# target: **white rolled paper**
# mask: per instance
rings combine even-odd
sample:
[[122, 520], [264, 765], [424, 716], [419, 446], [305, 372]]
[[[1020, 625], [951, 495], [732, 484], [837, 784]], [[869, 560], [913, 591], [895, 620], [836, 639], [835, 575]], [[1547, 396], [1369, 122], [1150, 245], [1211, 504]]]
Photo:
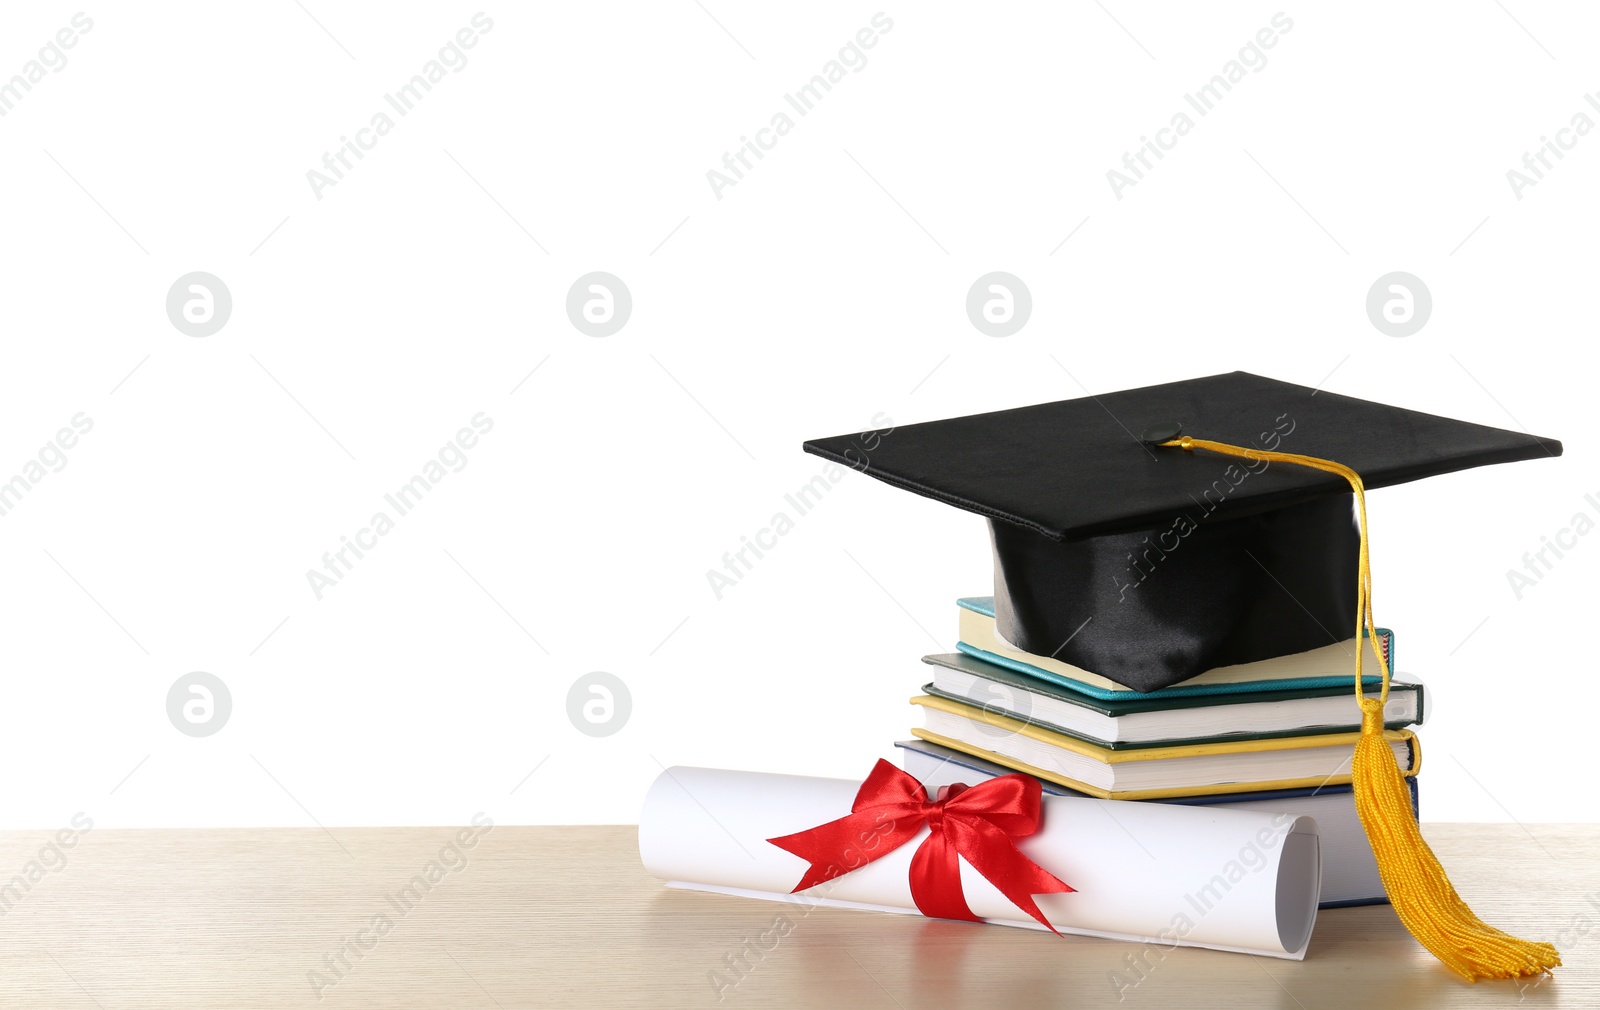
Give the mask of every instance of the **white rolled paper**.
[[[1073, 893], [1035, 896], [1039, 908], [1059, 932], [1303, 959], [1316, 916], [1320, 890], [1320, 854], [1316, 823], [1311, 817], [1195, 806], [1045, 796], [1042, 830], [1016, 842], [1025, 855], [1075, 889]], [[807, 871], [807, 861], [766, 841], [848, 816], [861, 783], [843, 780], [675, 766], [660, 774], [647, 795], [638, 828], [644, 868], [670, 886], [793, 902], [917, 914], [908, 879], [909, 864], [929, 829], [888, 854], [798, 895], [789, 893]], [[971, 912], [990, 923], [1043, 929], [962, 859], [961, 887]]]

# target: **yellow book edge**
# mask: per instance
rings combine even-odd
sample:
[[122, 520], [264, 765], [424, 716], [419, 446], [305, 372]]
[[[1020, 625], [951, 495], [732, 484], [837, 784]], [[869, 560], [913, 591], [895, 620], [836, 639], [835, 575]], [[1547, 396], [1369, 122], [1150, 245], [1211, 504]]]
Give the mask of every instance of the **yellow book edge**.
[[[1349, 785], [1352, 780], [1350, 775], [1292, 778], [1245, 784], [1229, 783], [1198, 787], [1132, 790], [1106, 790], [992, 751], [920, 728], [914, 728], [910, 731], [919, 738], [1088, 795], [1094, 798], [1112, 800], [1156, 800], [1208, 795], [1243, 794], [1289, 789], [1318, 788], [1333, 785]], [[1420, 767], [1420, 747], [1412, 740], [1415, 767], [1403, 773], [1408, 778], [1414, 776]]]
[[[1112, 750], [989, 710], [941, 697], [924, 695], [910, 698], [911, 703], [971, 719], [1109, 764], [1137, 761], [1274, 751], [1347, 745], [1353, 748], [1363, 735], [1359, 731], [1333, 734], [1319, 734], [1119, 750]], [[1420, 765], [1420, 748], [1411, 730], [1384, 730], [1384, 738], [1390, 741], [1409, 741], [1413, 751], [1412, 775]]]

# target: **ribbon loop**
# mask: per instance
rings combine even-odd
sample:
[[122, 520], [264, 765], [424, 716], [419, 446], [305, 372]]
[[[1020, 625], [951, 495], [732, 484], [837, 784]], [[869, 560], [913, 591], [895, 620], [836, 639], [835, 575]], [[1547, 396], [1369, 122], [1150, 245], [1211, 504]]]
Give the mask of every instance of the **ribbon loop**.
[[960, 857], [965, 860], [1014, 904], [1051, 931], [1057, 932], [1035, 903], [1034, 894], [1071, 893], [1074, 889], [1030, 860], [1017, 848], [1014, 839], [1034, 835], [1042, 825], [1042, 792], [1039, 780], [1018, 774], [1006, 775], [972, 786], [958, 784], [942, 787], [931, 802], [923, 786], [908, 774], [881, 758], [858, 791], [849, 815], [798, 833], [767, 839], [771, 843], [807, 861], [810, 865], [791, 893], [797, 893], [870, 863], [912, 840], [926, 824], [930, 832], [913, 855], [909, 875], [912, 897], [921, 913], [931, 917], [981, 921], [968, 907], [960, 884]]

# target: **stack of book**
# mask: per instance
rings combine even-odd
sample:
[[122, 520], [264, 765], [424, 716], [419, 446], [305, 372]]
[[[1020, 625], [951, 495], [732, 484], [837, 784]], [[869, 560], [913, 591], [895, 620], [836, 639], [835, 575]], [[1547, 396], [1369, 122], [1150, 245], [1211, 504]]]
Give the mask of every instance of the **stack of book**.
[[[1306, 814], [1318, 821], [1323, 857], [1322, 907], [1384, 902], [1385, 892], [1351, 797], [1350, 762], [1359, 733], [1360, 711], [1352, 696], [1355, 639], [1276, 659], [1212, 670], [1172, 687], [1142, 693], [1063, 662], [1013, 649], [997, 635], [992, 597], [959, 599], [960, 637], [957, 654], [924, 656], [933, 678], [913, 701], [925, 717], [913, 740], [898, 742], [906, 771], [932, 787], [1020, 772], [1037, 777], [1049, 793], [1141, 802], [1165, 802]], [[1409, 784], [1415, 814], [1420, 750], [1408, 726], [1423, 722], [1423, 685], [1393, 680], [1384, 713], [1386, 737]], [[1377, 645], [1394, 668], [1394, 634], [1379, 628]], [[1381, 679], [1369, 651], [1365, 687], [1375, 693]]]

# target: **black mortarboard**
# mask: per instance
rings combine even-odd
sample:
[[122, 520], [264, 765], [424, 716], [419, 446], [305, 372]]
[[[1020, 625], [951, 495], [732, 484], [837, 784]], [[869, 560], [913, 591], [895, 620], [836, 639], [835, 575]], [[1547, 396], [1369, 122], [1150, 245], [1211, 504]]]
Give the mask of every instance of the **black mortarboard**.
[[1274, 658], [1346, 640], [1355, 624], [1359, 533], [1351, 509], [1351, 486], [1341, 477], [1301, 467], [1156, 446], [1179, 433], [1238, 446], [1321, 457], [1351, 467], [1370, 489], [1478, 466], [1561, 454], [1559, 441], [1403, 409], [1239, 372], [1099, 395], [810, 441], [803, 448], [889, 483], [987, 517], [994, 551], [996, 629], [1008, 643], [1026, 652], [1049, 656], [1144, 692], [1170, 686], [1213, 668]]

